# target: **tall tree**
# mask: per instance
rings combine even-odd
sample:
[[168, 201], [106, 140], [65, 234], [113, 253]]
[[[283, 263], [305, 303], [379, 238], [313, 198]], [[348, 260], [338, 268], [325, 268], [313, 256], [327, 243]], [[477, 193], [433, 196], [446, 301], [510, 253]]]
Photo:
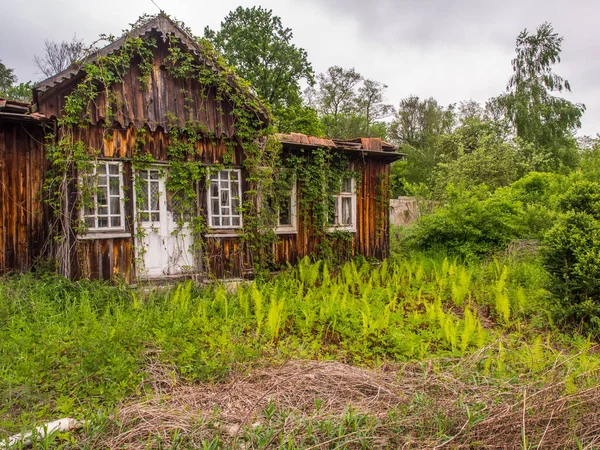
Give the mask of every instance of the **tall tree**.
[[422, 100], [417, 96], [410, 96], [401, 100], [395, 117], [389, 127], [389, 134], [391, 139], [399, 145], [402, 151], [408, 154], [407, 162], [396, 163], [393, 168], [395, 184], [394, 189], [395, 194], [403, 193], [407, 184], [432, 184], [435, 167], [443, 160], [445, 147], [443, 137], [451, 132], [456, 123], [456, 115], [453, 104], [445, 108], [432, 98]]
[[356, 96], [356, 88], [363, 78], [354, 68], [346, 69], [339, 66], [333, 66], [328, 68], [326, 72], [317, 75], [317, 88], [308, 88], [307, 95], [310, 101], [320, 113], [323, 116], [330, 116], [335, 127], [337, 125], [340, 118], [343, 114], [350, 114], [355, 106]]
[[14, 73], [14, 69], [6, 67], [0, 60], [0, 98], [6, 98], [12, 100], [24, 102], [31, 102], [31, 97], [32, 87], [31, 82], [17, 84], [18, 79]]
[[574, 136], [575, 132], [581, 125], [581, 118], [586, 106], [582, 104], [576, 104], [552, 94], [572, 91], [568, 81], [556, 74], [553, 70], [554, 66], [561, 61], [560, 56], [563, 38], [555, 33], [551, 24], [545, 22], [532, 34], [526, 29], [519, 34], [516, 41], [516, 56], [512, 61], [513, 73], [507, 85], [507, 93], [492, 100], [501, 108], [512, 125], [517, 136], [525, 141], [534, 145], [538, 152], [547, 153], [549, 166], [541, 168], [555, 170], [562, 166], [572, 167], [576, 165], [577, 151]]
[[305, 80], [311, 86], [314, 82], [314, 73], [305, 50], [293, 44], [293, 34], [291, 29], [283, 26], [280, 17], [273, 15], [272, 11], [260, 7], [244, 8], [240, 6], [236, 10], [229, 13], [221, 23], [221, 29], [216, 32], [207, 27], [204, 31], [204, 35], [225, 58], [228, 63], [236, 67], [239, 74], [253, 85], [260, 97], [272, 107], [276, 115], [283, 110], [290, 107], [297, 108], [302, 107], [300, 83]]
[[375, 122], [390, 116], [394, 113], [394, 109], [392, 105], [384, 104], [384, 93], [388, 85], [369, 79], [365, 79], [362, 86], [358, 90], [358, 95], [356, 102], [358, 112], [364, 117], [365, 128], [362, 136], [371, 137], [372, 128]]
[[17, 80], [16, 76], [13, 69], [6, 67], [0, 59], [0, 91], [3, 92], [12, 86]]
[[83, 58], [86, 53], [85, 45], [83, 40], [74, 36], [70, 41], [64, 41], [58, 42], [47, 40], [44, 43], [44, 52], [43, 56], [34, 56], [34, 61], [39, 70], [48, 78], [66, 69], [74, 62]]
[[326, 135], [333, 138], [374, 137], [385, 137], [387, 130], [385, 125], [380, 120], [392, 114], [393, 107], [384, 103], [384, 93], [387, 86], [377, 81], [365, 79], [353, 68], [347, 69], [337, 66], [332, 66], [325, 72], [317, 75], [317, 86], [307, 89], [306, 94], [310, 104], [318, 111]]

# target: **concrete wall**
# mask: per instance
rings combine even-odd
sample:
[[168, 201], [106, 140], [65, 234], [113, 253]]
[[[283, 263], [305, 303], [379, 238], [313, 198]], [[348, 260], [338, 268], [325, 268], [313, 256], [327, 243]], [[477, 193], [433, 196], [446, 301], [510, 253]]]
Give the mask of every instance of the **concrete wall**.
[[390, 224], [393, 226], [404, 226], [408, 225], [414, 221], [419, 217], [419, 210], [417, 202], [414, 197], [399, 197], [396, 199], [390, 199]]

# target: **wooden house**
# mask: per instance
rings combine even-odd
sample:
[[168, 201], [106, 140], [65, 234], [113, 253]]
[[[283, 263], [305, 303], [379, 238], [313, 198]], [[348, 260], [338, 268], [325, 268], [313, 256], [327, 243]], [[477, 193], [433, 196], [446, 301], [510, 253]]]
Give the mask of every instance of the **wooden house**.
[[[34, 86], [34, 106], [0, 100], [0, 273], [31, 270], [40, 261], [55, 260], [61, 273], [71, 278], [121, 278], [130, 283], [137, 279], [185, 276], [228, 278], [251, 276], [256, 266], [255, 236], [247, 232], [250, 211], [261, 210], [260, 197], [249, 193], [257, 191], [239, 124], [239, 109], [247, 111], [255, 130], [265, 130], [271, 117], [252, 91], [234, 75], [226, 72], [206, 50], [174, 21], [160, 14], [89, 57], [84, 65], [74, 66]], [[308, 191], [301, 178], [292, 179], [281, 203], [273, 206], [275, 220], [270, 231], [272, 238], [260, 245], [270, 254], [269, 269], [280, 267], [317, 252], [326, 239], [335, 253], [381, 259], [388, 255], [389, 227], [388, 200], [390, 163], [402, 157], [393, 146], [378, 139], [330, 140], [293, 133], [275, 135], [282, 155], [309, 158], [316, 151], [342, 156], [355, 175], [339, 180], [337, 192], [328, 192], [329, 204], [323, 223], [316, 223], [309, 206], [300, 207]], [[193, 126], [197, 133], [185, 141], [189, 154], [176, 162], [206, 169], [204, 179], [194, 181], [194, 208], [183, 215], [177, 208], [178, 198], [171, 185], [178, 131]], [[91, 67], [118, 55], [128, 55], [132, 40], [149, 43], [142, 52], [121, 60], [120, 76], [100, 86], [86, 78]], [[84, 169], [75, 163], [65, 169], [64, 180], [58, 189], [57, 153], [67, 148], [73, 154], [82, 148], [90, 162]], [[190, 65], [221, 78], [227, 85], [217, 90], [210, 78], [178, 76], [172, 66], [174, 54]], [[84, 104], [81, 123], [64, 120], [84, 82], [98, 91]], [[81, 189], [88, 189], [87, 199], [82, 201]], [[51, 202], [55, 195], [62, 195], [61, 202]], [[198, 229], [196, 219], [201, 217], [203, 226]]]

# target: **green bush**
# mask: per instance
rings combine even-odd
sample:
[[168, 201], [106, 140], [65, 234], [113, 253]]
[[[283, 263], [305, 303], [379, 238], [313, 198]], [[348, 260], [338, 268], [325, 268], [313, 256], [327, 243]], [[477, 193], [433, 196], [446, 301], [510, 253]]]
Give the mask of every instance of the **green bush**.
[[586, 325], [600, 323], [600, 184], [586, 181], [580, 181], [573, 184], [559, 200], [559, 205], [565, 213], [545, 236], [542, 251], [544, 265], [553, 278], [553, 290], [558, 296], [564, 308], [563, 319], [578, 322]]
[[499, 191], [494, 195], [490, 194], [483, 186], [471, 191], [462, 190], [451, 192], [449, 202], [432, 213], [424, 216], [420, 220], [410, 231], [407, 238], [410, 245], [422, 250], [444, 249], [452, 254], [467, 258], [479, 256], [504, 247], [512, 241], [521, 237], [524, 233], [523, 222], [524, 213], [521, 202], [512, 200], [505, 192]]

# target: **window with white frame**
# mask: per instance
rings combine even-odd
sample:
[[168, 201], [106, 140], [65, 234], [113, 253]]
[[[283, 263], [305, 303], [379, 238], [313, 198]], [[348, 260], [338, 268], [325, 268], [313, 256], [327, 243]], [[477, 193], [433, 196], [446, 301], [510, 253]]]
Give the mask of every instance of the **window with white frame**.
[[356, 189], [354, 177], [344, 177], [341, 181], [341, 187], [340, 192], [329, 196], [327, 215], [327, 222], [331, 229], [335, 229], [351, 231], [355, 231], [356, 227]]
[[104, 231], [125, 230], [125, 224], [123, 202], [123, 184], [122, 163], [118, 162], [100, 161], [94, 165], [91, 172], [85, 175], [82, 180], [90, 189], [89, 193], [86, 193], [84, 200], [83, 217], [84, 222], [89, 231]]
[[156, 169], [149, 169], [147, 170], [140, 170], [136, 172], [137, 180], [137, 185], [136, 189], [137, 197], [136, 203], [140, 221], [145, 222], [160, 222], [160, 170]]
[[295, 232], [297, 228], [297, 213], [296, 211], [297, 207], [296, 180], [290, 180], [287, 186], [286, 193], [279, 199], [275, 208], [275, 212], [277, 215], [277, 226], [276, 231], [284, 233], [287, 232]]
[[240, 209], [241, 205], [241, 171], [238, 169], [229, 169], [212, 172], [209, 179], [208, 196], [208, 219], [209, 227], [214, 228], [240, 228], [242, 225], [242, 217]]

